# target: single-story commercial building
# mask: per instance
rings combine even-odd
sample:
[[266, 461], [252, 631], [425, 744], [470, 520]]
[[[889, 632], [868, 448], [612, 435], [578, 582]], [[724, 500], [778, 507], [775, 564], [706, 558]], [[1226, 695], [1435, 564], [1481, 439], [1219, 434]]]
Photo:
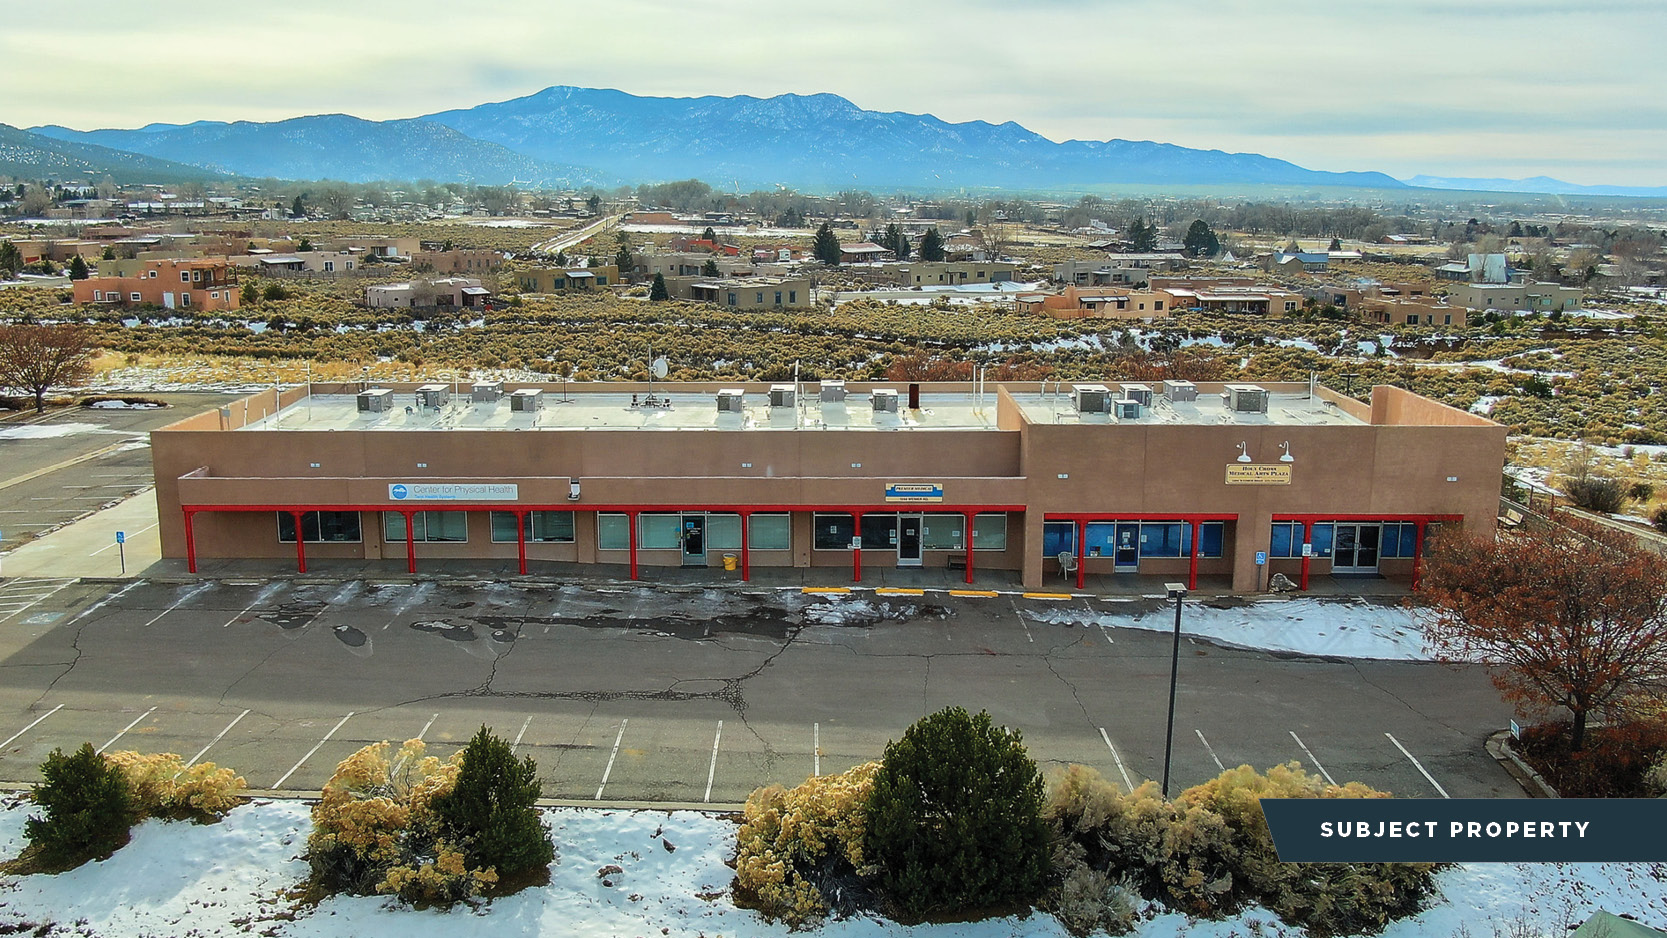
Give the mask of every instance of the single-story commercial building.
[[257, 395], [154, 432], [152, 442], [164, 557], [262, 559], [298, 564], [320, 557], [402, 561], [409, 570], [450, 558], [550, 561], [628, 565], [632, 577], [653, 577], [653, 567], [718, 565], [733, 553], [743, 579], [757, 566], [841, 568], [860, 581], [865, 566], [963, 568], [969, 584], [984, 570], [1016, 570], [1029, 588], [1062, 575], [1146, 575], [1252, 593], [1280, 572], [1306, 586], [1313, 575], [1413, 577], [1432, 526], [1458, 524], [1483, 535], [1494, 530], [1506, 427], [1391, 386], [1375, 387], [1369, 404], [1309, 384], [1082, 384], [1078, 386], [827, 383], [599, 385], [549, 385], [317, 385]]

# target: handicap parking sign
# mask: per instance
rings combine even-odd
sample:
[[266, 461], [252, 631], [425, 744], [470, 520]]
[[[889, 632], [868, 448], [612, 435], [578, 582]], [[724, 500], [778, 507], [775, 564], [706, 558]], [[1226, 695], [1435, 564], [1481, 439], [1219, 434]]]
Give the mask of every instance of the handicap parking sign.
[[1255, 561], [1256, 565], [1266, 565], [1267, 561], [1267, 552], [1263, 551], [1258, 551], [1255, 555]]
[[115, 534], [115, 539], [116, 543], [121, 544], [125, 542], [125, 531], [117, 531]]

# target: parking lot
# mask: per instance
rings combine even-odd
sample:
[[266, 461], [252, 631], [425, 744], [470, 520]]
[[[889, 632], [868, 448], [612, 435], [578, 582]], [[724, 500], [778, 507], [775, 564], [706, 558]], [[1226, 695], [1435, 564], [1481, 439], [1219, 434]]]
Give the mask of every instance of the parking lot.
[[[16, 578], [0, 583], [0, 781], [32, 782], [40, 761], [56, 746], [169, 751], [235, 768], [255, 790], [317, 790], [345, 756], [370, 742], [421, 738], [442, 756], [460, 747], [483, 723], [537, 761], [547, 797], [582, 801], [734, 804], [760, 784], [792, 784], [872, 759], [914, 719], [950, 704], [989, 710], [996, 722], [1016, 730], [1045, 769], [1077, 761], [1123, 786], [1162, 776], [1170, 656], [1168, 634], [1131, 629], [1041, 624], [1026, 615], [1059, 602], [1010, 596], [807, 594], [794, 590], [677, 589], [589, 584], [547, 588], [499, 583], [258, 580], [111, 584]], [[1482, 740], [1511, 717], [1482, 670], [1425, 663], [1346, 660], [1239, 650], [1187, 639], [1182, 644], [1171, 788], [1190, 786], [1242, 762], [1261, 767], [1294, 760], [1338, 782], [1358, 780], [1405, 797], [1518, 797], [1521, 789], [1483, 752]], [[1076, 598], [1085, 613], [1154, 614], [1160, 605]]]

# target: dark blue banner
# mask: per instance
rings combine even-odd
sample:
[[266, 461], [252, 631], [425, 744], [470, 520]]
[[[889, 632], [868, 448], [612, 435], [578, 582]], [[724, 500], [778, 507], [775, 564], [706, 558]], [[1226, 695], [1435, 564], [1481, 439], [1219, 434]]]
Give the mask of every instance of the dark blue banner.
[[1261, 803], [1280, 859], [1287, 862], [1480, 862], [1503, 861], [1600, 862], [1667, 862], [1667, 799], [1560, 799], [1526, 800], [1470, 799], [1434, 800], [1406, 799], [1261, 799]]

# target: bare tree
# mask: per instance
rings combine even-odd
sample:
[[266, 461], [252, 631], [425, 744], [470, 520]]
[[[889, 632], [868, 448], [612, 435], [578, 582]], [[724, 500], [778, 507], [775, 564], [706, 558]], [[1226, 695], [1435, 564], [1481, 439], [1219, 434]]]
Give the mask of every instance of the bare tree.
[[317, 199], [317, 204], [334, 219], [346, 219], [350, 218], [357, 201], [352, 191], [342, 186], [333, 186], [324, 190]]
[[21, 213], [25, 216], [37, 217], [42, 215], [51, 207], [52, 199], [50, 192], [39, 184], [29, 184], [25, 191], [20, 204]]
[[33, 396], [38, 414], [44, 411], [44, 400], [47, 390], [53, 387], [83, 382], [91, 375], [90, 363], [96, 351], [91, 333], [86, 327], [71, 325], [0, 325], [0, 385], [21, 390]]

